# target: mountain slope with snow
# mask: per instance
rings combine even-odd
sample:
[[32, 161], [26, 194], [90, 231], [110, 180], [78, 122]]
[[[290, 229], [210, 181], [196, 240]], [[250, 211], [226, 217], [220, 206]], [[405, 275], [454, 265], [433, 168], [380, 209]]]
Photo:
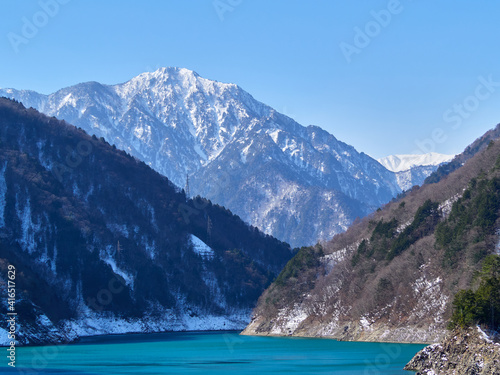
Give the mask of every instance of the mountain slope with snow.
[[183, 188], [189, 174], [190, 196], [202, 195], [228, 208], [253, 225], [296, 246], [316, 243], [344, 230], [358, 217], [362, 217], [390, 200], [402, 190], [395, 175], [369, 156], [338, 140], [334, 136], [315, 126], [304, 127], [257, 100], [236, 85], [207, 80], [187, 69], [163, 68], [151, 73], [144, 73], [122, 84], [110, 85], [89, 82], [62, 89], [50, 95], [43, 95], [30, 91], [0, 90], [0, 94], [15, 99], [48, 115], [63, 119], [108, 142], [138, 158]]
[[[203, 198], [191, 200], [167, 179], [137, 159], [74, 127], [4, 98], [0, 100], [0, 284], [6, 286], [8, 265], [13, 265], [17, 268], [16, 311], [20, 317], [16, 340], [22, 344], [42, 344], [71, 340], [82, 335], [173, 330], [240, 329], [248, 320], [250, 311], [259, 296], [293, 254], [289, 246], [245, 224], [239, 217]], [[7, 320], [7, 287], [0, 288], [1, 318]], [[5, 344], [6, 335], [1, 334], [0, 344]]]

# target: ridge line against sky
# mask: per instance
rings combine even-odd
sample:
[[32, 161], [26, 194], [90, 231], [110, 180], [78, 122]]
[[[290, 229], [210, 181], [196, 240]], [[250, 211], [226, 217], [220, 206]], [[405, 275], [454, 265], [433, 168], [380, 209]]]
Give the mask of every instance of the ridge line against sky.
[[166, 66], [174, 66], [193, 70], [205, 78], [239, 85], [256, 99], [293, 118], [302, 125], [314, 124], [327, 130], [339, 139], [376, 158], [394, 154], [420, 153], [433, 151], [448, 154], [458, 153], [480, 135], [500, 122], [500, 73], [497, 24], [500, 3], [490, 0], [477, 4], [444, 0], [438, 4], [415, 0], [361, 1], [344, 3], [321, 0], [310, 2], [295, 0], [248, 0], [136, 1], [28, 0], [23, 2], [4, 0], [0, 17], [0, 52], [2, 56], [0, 82], [2, 88], [29, 89], [48, 94], [61, 88], [88, 81], [110, 84], [122, 83], [143, 72]]

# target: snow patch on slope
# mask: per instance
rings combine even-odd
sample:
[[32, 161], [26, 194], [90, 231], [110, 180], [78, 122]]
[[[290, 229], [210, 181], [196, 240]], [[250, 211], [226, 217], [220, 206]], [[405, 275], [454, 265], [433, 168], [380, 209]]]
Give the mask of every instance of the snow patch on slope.
[[443, 318], [449, 298], [448, 296], [442, 293], [442, 280], [440, 277], [434, 278], [430, 278], [425, 274], [425, 265], [423, 265], [422, 270], [424, 273], [420, 278], [415, 281], [413, 285], [414, 295], [419, 301], [418, 305], [422, 308], [412, 312], [412, 316], [421, 319], [425, 316], [434, 316], [434, 323], [439, 324], [443, 322], [444, 318]]
[[500, 255], [500, 230], [499, 228], [496, 232], [497, 237], [497, 241], [495, 249], [495, 253], [498, 255]]
[[32, 218], [30, 201], [28, 198], [22, 210], [20, 207], [18, 195], [16, 193], [16, 213], [18, 217], [21, 222], [21, 229], [22, 235], [19, 241], [23, 249], [31, 254], [35, 251], [37, 247], [36, 240], [36, 234], [41, 228], [41, 223], [35, 223]]
[[124, 280], [127, 286], [129, 286], [133, 291], [134, 283], [134, 277], [118, 267], [115, 259], [111, 255], [114, 250], [112, 246], [107, 246], [105, 251], [100, 251], [100, 259], [109, 265], [112, 269], [115, 274], [121, 276]]
[[8, 337], [9, 333], [6, 329], [0, 327], [0, 346], [9, 346], [11, 341]]
[[205, 244], [202, 240], [195, 236], [191, 234], [190, 236], [190, 240], [192, 245], [193, 251], [198, 254], [203, 258], [205, 259], [209, 259], [213, 258], [214, 254], [214, 252], [212, 248]]
[[453, 205], [456, 201], [462, 197], [462, 194], [456, 194], [439, 205], [438, 210], [439, 211], [440, 211], [443, 218], [447, 218], [451, 212]]
[[310, 314], [303, 309], [300, 305], [296, 304], [291, 310], [286, 308], [281, 310], [278, 315], [278, 319], [283, 323], [283, 326], [279, 326], [275, 325], [271, 331], [271, 334], [292, 334], [299, 326], [304, 320], [308, 318]]
[[6, 162], [0, 171], [0, 227], [4, 227], [5, 225], [5, 220], [4, 215], [5, 211], [6, 199], [7, 187], [5, 177], [5, 173], [7, 165], [7, 163]]

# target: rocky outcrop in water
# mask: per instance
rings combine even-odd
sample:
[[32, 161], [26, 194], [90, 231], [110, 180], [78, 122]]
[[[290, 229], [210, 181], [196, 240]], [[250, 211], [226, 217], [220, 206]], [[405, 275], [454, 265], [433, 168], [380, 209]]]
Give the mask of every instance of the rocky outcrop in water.
[[463, 374], [472, 375], [496, 375], [500, 374], [500, 344], [495, 342], [480, 329], [471, 328], [467, 330], [457, 330], [452, 332], [441, 342], [428, 346], [415, 355], [413, 359], [405, 366], [405, 370], [414, 371], [418, 371], [417, 375]]

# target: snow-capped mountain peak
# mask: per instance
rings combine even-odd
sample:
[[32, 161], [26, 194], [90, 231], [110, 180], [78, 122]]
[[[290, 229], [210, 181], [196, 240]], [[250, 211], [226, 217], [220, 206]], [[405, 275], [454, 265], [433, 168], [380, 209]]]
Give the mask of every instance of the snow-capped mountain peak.
[[[305, 127], [254, 98], [235, 84], [219, 82], [203, 78], [193, 71], [182, 68], [161, 68], [153, 72], [145, 72], [122, 84], [110, 85], [89, 82], [62, 89], [50, 95], [43, 95], [28, 91], [0, 90], [0, 94], [20, 101], [27, 106], [64, 120], [104, 139], [143, 161], [181, 187], [185, 185], [187, 174], [190, 181], [190, 196], [201, 195], [225, 206], [248, 222], [296, 246], [316, 243], [346, 229], [355, 218], [366, 215], [401, 192], [401, 186], [395, 175], [366, 154], [360, 153], [322, 129], [314, 126]], [[319, 223], [312, 228], [304, 223]]]
[[451, 155], [441, 154], [433, 152], [419, 155], [415, 154], [393, 155], [378, 159], [379, 164], [380, 163], [389, 170], [395, 172], [399, 172], [406, 171], [414, 167], [423, 166], [438, 166], [443, 163], [449, 162], [453, 159], [455, 155]]

